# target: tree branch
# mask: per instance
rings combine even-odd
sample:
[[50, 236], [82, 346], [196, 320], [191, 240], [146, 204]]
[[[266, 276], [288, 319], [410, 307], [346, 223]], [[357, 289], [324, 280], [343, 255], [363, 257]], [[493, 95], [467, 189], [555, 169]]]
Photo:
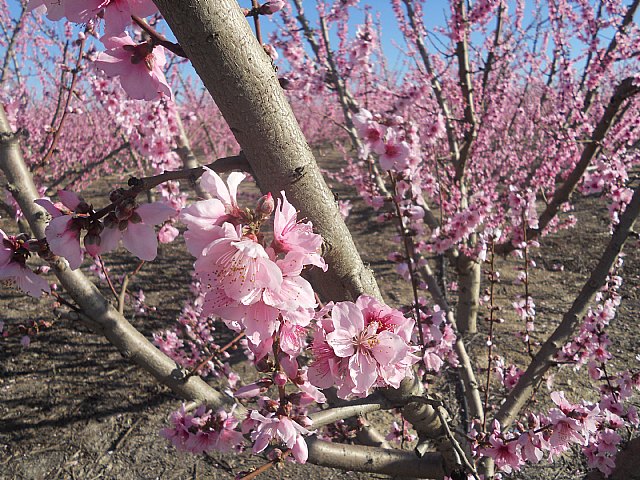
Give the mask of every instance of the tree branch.
[[609, 273], [633, 228], [636, 219], [640, 211], [640, 185], [635, 190], [632, 198], [620, 218], [620, 222], [596, 266], [571, 307], [564, 315], [561, 323], [542, 346], [525, 372], [520, 378], [514, 389], [510, 393], [495, 417], [500, 423], [504, 431], [515, 420], [534, 390], [534, 387], [553, 364], [553, 360], [558, 351], [571, 339], [579, 325], [590, 303], [597, 292], [604, 284]]
[[[215, 407], [222, 406], [225, 402], [224, 397], [198, 377], [183, 380], [180, 370], [173, 361], [152, 344], [121, 315], [109, 303], [80, 270], [71, 270], [65, 261], [52, 255], [47, 259], [62, 285], [86, 316], [90, 318], [95, 331], [102, 334], [127, 358], [150, 373], [159, 381], [184, 398], [197, 399]], [[37, 238], [45, 238], [46, 212], [33, 201], [39, 197], [30, 173], [22, 157], [18, 140], [11, 130], [3, 107], [0, 103], [0, 168], [4, 173], [7, 180], [12, 186], [12, 193], [24, 214]]]

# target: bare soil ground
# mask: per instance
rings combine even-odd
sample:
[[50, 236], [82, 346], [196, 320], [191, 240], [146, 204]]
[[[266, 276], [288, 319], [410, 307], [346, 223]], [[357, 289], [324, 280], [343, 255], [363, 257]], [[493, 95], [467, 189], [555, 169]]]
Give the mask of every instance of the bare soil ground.
[[[47, 320], [54, 325], [38, 334], [28, 348], [21, 347], [19, 335], [0, 340], [0, 479], [227, 479], [265, 462], [258, 457], [214, 454], [195, 456], [177, 453], [157, 433], [182, 401], [140, 369], [127, 363], [103, 337], [93, 334], [83, 325], [53, 314], [50, 300], [29, 299], [13, 289], [0, 286], [0, 320], [10, 325], [31, 320]], [[595, 199], [581, 199], [576, 206], [579, 230], [564, 231], [543, 240], [541, 249], [532, 255], [539, 268], [532, 270], [530, 290], [538, 310], [536, 339], [544, 340], [573, 301], [608, 239], [606, 207]], [[156, 261], [145, 266], [132, 282], [130, 290], [144, 289], [147, 304], [158, 309], [145, 316], [134, 316], [131, 310], [126, 311], [133, 324], [147, 336], [172, 324], [189, 294], [190, 271], [193, 261], [180, 241], [162, 247]], [[334, 184], [341, 199], [350, 199], [354, 205], [348, 223], [365, 261], [375, 271], [387, 302], [395, 307], [411, 302], [410, 287], [395, 274], [393, 264], [386, 260], [387, 253], [397, 248], [389, 240], [394, 234], [393, 226], [377, 224], [374, 213], [360, 202], [349, 188]], [[613, 370], [638, 367], [637, 320], [640, 316], [640, 255], [636, 245], [626, 249], [622, 306], [611, 327]], [[505, 323], [498, 326], [495, 341], [500, 354], [523, 367], [527, 357], [524, 345], [512, 336], [520, 328], [511, 312], [511, 302], [522, 287], [514, 284], [515, 274], [509, 274], [516, 259], [499, 260], [498, 267], [504, 274], [496, 299], [504, 308]], [[544, 479], [568, 479], [584, 477], [585, 467], [579, 455], [567, 455], [551, 466], [543, 465], [530, 468], [513, 478]], [[281, 469], [267, 471], [262, 478], [302, 479], [343, 478], [379, 478], [372, 475], [339, 472], [319, 467], [287, 464]], [[575, 375], [569, 368], [556, 374], [555, 387], [566, 391], [568, 399], [595, 398], [596, 393], [584, 370]], [[486, 324], [480, 321], [481, 332], [468, 340], [475, 364], [486, 365]], [[134, 259], [121, 250], [106, 259], [115, 276], [133, 268]], [[382, 433], [388, 432], [390, 417], [377, 416], [371, 420]], [[446, 399], [456, 394], [446, 381], [435, 378], [435, 385], [441, 385]], [[335, 169], [339, 163], [335, 158], [322, 160], [325, 167]], [[0, 227], [15, 234], [8, 220], [1, 219]], [[634, 470], [627, 470], [622, 478], [634, 478]], [[91, 191], [88, 198], [94, 197], [104, 182]], [[554, 263], [564, 265], [564, 272], [555, 271]], [[492, 397], [502, 393], [494, 384]], [[243, 362], [239, 352], [232, 361]]]

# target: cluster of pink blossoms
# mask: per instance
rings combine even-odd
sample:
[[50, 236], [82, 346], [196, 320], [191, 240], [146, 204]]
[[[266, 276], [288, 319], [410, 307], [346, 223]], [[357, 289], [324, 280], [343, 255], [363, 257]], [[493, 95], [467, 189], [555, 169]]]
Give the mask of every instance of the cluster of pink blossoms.
[[155, 45], [153, 41], [138, 43], [133, 40], [125, 30], [132, 24], [132, 15], [143, 18], [156, 13], [157, 9], [152, 0], [30, 0], [29, 9], [44, 7], [49, 20], [57, 20], [66, 17], [70, 22], [95, 25], [98, 19], [103, 18], [105, 35], [100, 39], [107, 51], [98, 54], [94, 65], [109, 77], [119, 77], [125, 91], [134, 99], [150, 100], [163, 96], [171, 97], [172, 93], [163, 71], [166, 61], [163, 47]]
[[421, 323], [423, 332], [424, 348], [423, 360], [425, 368], [431, 372], [435, 373], [439, 372], [446, 361], [452, 366], [456, 367], [458, 364], [458, 359], [454, 349], [454, 345], [457, 338], [452, 326], [447, 322], [446, 313], [437, 304], [431, 309], [426, 308], [426, 299], [420, 298], [422, 309], [426, 312], [421, 314]]
[[54, 203], [48, 198], [37, 199], [36, 203], [44, 208], [52, 217], [45, 231], [46, 238], [52, 253], [64, 257], [68, 262], [71, 269], [76, 269], [81, 265], [83, 258], [83, 250], [81, 246], [81, 233], [86, 230], [83, 240], [84, 248], [90, 256], [96, 256], [116, 249], [121, 240], [125, 248], [142, 260], [151, 261], [157, 256], [157, 236], [153, 226], [162, 223], [176, 215], [176, 211], [164, 203], [158, 202], [140, 205], [122, 189], [117, 189], [110, 194], [113, 207], [103, 220], [96, 216], [93, 207], [73, 192], [60, 190], [58, 194], [62, 203]]
[[183, 405], [179, 411], [173, 413], [170, 420], [173, 426], [161, 430], [160, 434], [171, 442], [178, 450], [190, 452], [196, 454], [216, 450], [224, 452], [241, 450], [244, 442], [243, 434], [235, 429], [240, 424], [236, 418], [222, 410], [215, 413], [202, 404], [193, 414], [189, 414]]
[[158, 11], [152, 0], [30, 0], [28, 6], [29, 10], [44, 6], [49, 19], [55, 21], [65, 17], [71, 22], [83, 24], [95, 19], [99, 14], [103, 17], [107, 33], [116, 35], [124, 31], [131, 22], [131, 16], [147, 17]]
[[383, 170], [390, 170], [399, 171], [403, 170], [409, 166], [411, 151], [409, 144], [405, 141], [404, 136], [397, 130], [392, 127], [383, 125], [374, 119], [372, 113], [365, 109], [361, 109], [358, 114], [354, 115], [354, 124], [359, 134], [364, 140], [364, 149], [361, 155], [366, 158], [372, 152], [378, 154], [380, 165]]
[[228, 187], [214, 171], [207, 170], [202, 177], [201, 184], [214, 198], [197, 202], [182, 210], [181, 219], [188, 227], [185, 237], [187, 247], [192, 255], [196, 256], [195, 271], [206, 291], [202, 311], [204, 316], [215, 315], [221, 317], [231, 329], [245, 332], [251, 348], [258, 361], [272, 350], [274, 332], [278, 331], [281, 338], [280, 349], [292, 356], [299, 354], [304, 346], [304, 330], [314, 317], [316, 304], [313, 288], [301, 275], [304, 267], [314, 265], [326, 270], [326, 266], [319, 252], [322, 238], [313, 232], [311, 223], [297, 222], [297, 212], [287, 200], [283, 192], [275, 210], [273, 240], [266, 248], [261, 242], [260, 224], [274, 211], [274, 201], [270, 195], [264, 197], [255, 212], [239, 209], [236, 198], [237, 186], [245, 177], [241, 173], [229, 174]]
[[562, 454], [570, 448], [571, 444], [587, 445], [590, 437], [597, 432], [600, 410], [597, 405], [579, 404], [571, 404], [565, 397], [563, 392], [552, 392], [551, 398], [558, 408], [552, 408], [546, 416], [529, 415], [529, 421], [527, 426], [521, 425], [520, 434], [501, 432], [500, 423], [493, 421], [492, 430], [485, 442], [487, 446], [481, 447], [477, 452], [482, 456], [487, 456], [493, 458], [498, 468], [506, 473], [510, 473], [514, 470], [518, 470], [527, 462], [535, 464], [541, 461], [547, 451], [551, 459]]
[[332, 306], [330, 317], [319, 320], [312, 347], [314, 358], [308, 373], [310, 382], [320, 388], [337, 386], [339, 398], [363, 397], [369, 394], [374, 387], [390, 387], [398, 388], [402, 380], [411, 374], [411, 366], [420, 360], [413, 353], [418, 349], [410, 346], [415, 321], [403, 316], [401, 312], [380, 303], [372, 297], [363, 295], [355, 302], [339, 302]]

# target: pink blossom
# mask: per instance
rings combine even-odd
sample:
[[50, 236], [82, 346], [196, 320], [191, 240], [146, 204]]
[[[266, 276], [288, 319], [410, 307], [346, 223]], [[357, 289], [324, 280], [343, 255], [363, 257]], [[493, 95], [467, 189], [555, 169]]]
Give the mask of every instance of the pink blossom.
[[212, 170], [205, 167], [205, 171], [201, 178], [201, 186], [215, 198], [199, 201], [183, 209], [180, 215], [181, 221], [187, 225], [188, 229], [184, 236], [189, 252], [198, 258], [207, 245], [224, 236], [224, 232], [220, 227], [223, 223], [228, 222], [234, 225], [238, 225], [244, 217], [242, 212], [237, 203], [237, 189], [239, 184], [245, 177], [243, 173], [234, 172], [229, 175], [226, 186], [222, 179]]
[[163, 72], [166, 61], [163, 49], [158, 46], [154, 47], [147, 43], [137, 44], [125, 33], [118, 36], [100, 38], [107, 50], [99, 54], [95, 62], [97, 67], [110, 77], [119, 76], [122, 87], [133, 99], [153, 100], [164, 94], [171, 99], [172, 94]]
[[281, 192], [282, 199], [278, 201], [278, 206], [275, 211], [274, 222], [274, 240], [272, 245], [276, 252], [286, 253], [292, 251], [304, 253], [304, 265], [310, 264], [315, 265], [326, 271], [327, 267], [319, 253], [322, 242], [322, 238], [320, 235], [313, 233], [313, 227], [311, 222], [299, 222], [297, 219], [297, 213], [294, 207], [288, 201], [284, 191]]
[[240, 449], [244, 440], [241, 432], [235, 430], [239, 422], [234, 417], [223, 410], [214, 413], [202, 404], [193, 414], [188, 414], [183, 404], [180, 410], [171, 415], [172, 428], [163, 428], [159, 434], [170, 441], [178, 450], [190, 452], [196, 454], [216, 450], [223, 452]]
[[57, 21], [64, 17], [65, 17], [65, 5], [59, 0], [29, 0], [27, 8], [29, 12], [42, 6], [46, 9], [46, 13], [48, 18], [53, 21]]
[[483, 455], [493, 458], [497, 467], [508, 474], [514, 470], [518, 470], [523, 463], [518, 453], [518, 442], [514, 441], [506, 442], [503, 439], [493, 434], [489, 437], [489, 442], [492, 446], [480, 450]]
[[311, 432], [295, 421], [288, 417], [281, 415], [270, 414], [267, 418], [254, 410], [249, 417], [257, 423], [250, 436], [254, 442], [253, 453], [261, 453], [267, 447], [271, 440], [276, 439], [291, 449], [293, 456], [298, 463], [305, 463], [308, 457], [308, 449], [303, 437]]
[[[307, 257], [304, 253], [291, 251], [282, 259], [276, 261], [284, 279], [279, 289], [269, 289], [264, 292], [264, 300], [267, 304], [289, 312], [302, 312], [312, 310], [317, 306], [313, 289], [309, 282], [300, 276]], [[313, 313], [306, 315], [302, 314], [303, 322], [297, 321], [293, 322], [304, 326], [308, 325]], [[290, 320], [294, 320], [290, 316]]]
[[81, 221], [75, 218], [74, 211], [81, 205], [88, 207], [81, 197], [72, 192], [59, 189], [58, 194], [62, 203], [53, 204], [48, 198], [42, 198], [35, 200], [35, 203], [43, 207], [53, 217], [46, 228], [45, 233], [50, 250], [55, 254], [63, 257], [69, 262], [69, 267], [73, 270], [77, 269], [82, 263], [83, 255], [80, 244], [81, 225]]
[[127, 26], [131, 24], [131, 15], [145, 17], [153, 14], [158, 10], [151, 0], [30, 0], [29, 5], [29, 10], [45, 5], [48, 18], [55, 21], [65, 17], [70, 21], [76, 23], [85, 23], [94, 18], [100, 11], [104, 10], [105, 29], [108, 34], [121, 34]]
[[247, 176], [240, 172], [233, 172], [229, 174], [226, 184], [216, 172], [204, 166], [204, 172], [200, 181], [201, 186], [214, 197], [221, 201], [224, 207], [225, 214], [229, 217], [221, 221], [228, 221], [232, 223], [234, 219], [238, 221], [244, 218], [240, 208], [237, 202], [237, 189], [239, 185]]
[[410, 148], [406, 141], [399, 141], [394, 130], [388, 130], [383, 143], [375, 148], [375, 152], [379, 155], [379, 159], [380, 165], [383, 170], [393, 170], [400, 171], [407, 168], [410, 154]]
[[263, 292], [267, 288], [274, 291], [279, 291], [283, 280], [282, 272], [275, 263], [271, 260], [262, 246], [253, 239], [241, 236], [239, 231], [230, 224], [226, 223], [222, 226], [225, 236], [213, 242], [203, 250], [202, 255], [195, 263], [196, 271], [202, 280], [213, 286], [220, 286], [225, 295], [230, 299], [245, 305], [250, 305], [260, 300]]
[[387, 127], [381, 125], [373, 120], [373, 115], [368, 110], [362, 109], [353, 117], [354, 126], [364, 141], [364, 150], [361, 154], [365, 157], [367, 157], [371, 151], [378, 151], [384, 148], [384, 139]]
[[8, 236], [0, 228], [0, 281], [10, 282], [14, 283], [23, 291], [29, 295], [35, 297], [40, 297], [43, 291], [50, 292], [50, 288], [48, 282], [37, 275], [26, 266], [26, 260], [29, 255], [29, 250], [26, 248], [24, 239], [12, 236]]
[[[151, 15], [157, 12], [157, 8], [152, 0], [107, 0], [107, 2], [100, 0], [100, 7], [104, 7], [105, 34], [110, 35], [118, 35], [125, 31], [125, 28], [131, 24], [131, 16], [134, 15], [143, 18]], [[84, 2], [86, 0], [75, 0], [76, 3]]]
[[435, 372], [439, 372], [439, 371], [444, 363], [441, 357], [431, 350], [426, 350], [423, 359], [426, 369]]
[[105, 253], [116, 249], [120, 240], [125, 248], [142, 260], [151, 261], [157, 256], [157, 247], [158, 243], [154, 225], [162, 223], [176, 214], [175, 210], [160, 201], [149, 204], [143, 204], [139, 206], [131, 205], [116, 208], [116, 212], [112, 212], [105, 220], [105, 227], [100, 236], [99, 253]]
[[178, 236], [180, 232], [170, 223], [165, 223], [158, 232], [157, 238], [159, 242], [164, 244], [173, 242]]
[[315, 385], [322, 388], [331, 377], [340, 388], [337, 394], [342, 397], [367, 395], [372, 387], [379, 385], [390, 385], [396, 388], [409, 372], [410, 366], [418, 360], [411, 353], [412, 349], [396, 331], [406, 336], [403, 331], [404, 322], [396, 323], [399, 318], [395, 315], [373, 315], [366, 309], [372, 304], [371, 299], [364, 299], [361, 303], [366, 305], [365, 310], [369, 315], [370, 322], [366, 324], [363, 312], [358, 305], [351, 302], [342, 302], [335, 304], [331, 312], [331, 320], [323, 323], [324, 338], [317, 334], [314, 340], [314, 353], [318, 355], [310, 367], [309, 372], [310, 378], [321, 382]]

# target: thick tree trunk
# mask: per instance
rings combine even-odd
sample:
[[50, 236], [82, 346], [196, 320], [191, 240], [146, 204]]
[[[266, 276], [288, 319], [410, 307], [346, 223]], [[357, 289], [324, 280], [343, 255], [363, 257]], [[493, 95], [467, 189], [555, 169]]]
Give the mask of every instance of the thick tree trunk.
[[300, 212], [300, 216], [312, 220], [315, 228], [324, 237], [323, 254], [329, 265], [329, 272], [323, 273], [314, 268], [314, 286], [321, 295], [334, 300], [353, 299], [363, 293], [381, 297], [371, 271], [362, 263], [349, 232], [341, 218], [333, 195], [324, 181], [310, 149], [279, 84], [270, 59], [258, 43], [248, 23], [235, 0], [155, 0], [178, 40], [224, 116], [252, 168], [256, 181], [263, 192], [271, 191], [275, 195], [286, 189], [288, 199]]
[[479, 301], [481, 274], [481, 267], [479, 263], [465, 257], [461, 257], [458, 261], [457, 269], [459, 276], [459, 299], [457, 303], [456, 322], [459, 331], [463, 334], [472, 334], [477, 332], [477, 317], [479, 305]]

